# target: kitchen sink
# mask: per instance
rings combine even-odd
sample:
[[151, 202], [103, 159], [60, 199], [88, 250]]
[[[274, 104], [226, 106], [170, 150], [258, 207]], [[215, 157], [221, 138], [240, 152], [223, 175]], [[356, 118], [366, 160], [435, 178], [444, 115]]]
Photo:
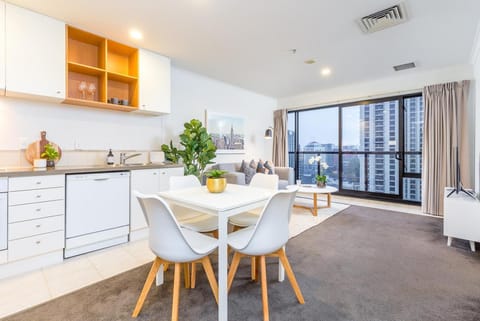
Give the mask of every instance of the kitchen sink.
[[153, 164], [150, 162], [147, 163], [135, 163], [119, 164], [114, 164], [113, 167], [124, 167], [141, 166], [145, 166]]

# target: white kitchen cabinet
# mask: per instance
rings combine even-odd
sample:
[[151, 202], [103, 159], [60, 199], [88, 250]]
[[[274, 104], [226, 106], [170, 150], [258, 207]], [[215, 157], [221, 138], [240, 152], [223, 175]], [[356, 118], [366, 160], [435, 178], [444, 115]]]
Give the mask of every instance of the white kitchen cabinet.
[[60, 101], [65, 99], [65, 76], [66, 72], [65, 55], [65, 23], [51, 18], [7, 3], [5, 9], [6, 13], [5, 30], [6, 43], [5, 47], [6, 57], [6, 73], [5, 80], [7, 96]]
[[46, 254], [53, 252], [57, 253], [60, 260], [63, 258], [65, 215], [65, 175], [52, 175], [50, 176], [41, 176], [13, 177], [9, 179], [9, 188], [8, 195], [9, 199], [8, 240], [8, 262], [16, 261]]
[[174, 168], [155, 169], [133, 170], [131, 172], [131, 214], [130, 223], [131, 237], [135, 238], [134, 231], [146, 230], [147, 224], [142, 210], [133, 192], [136, 191], [146, 194], [153, 194], [160, 191], [168, 190], [169, 186], [169, 180], [170, 176], [183, 176], [183, 167], [178, 167]]
[[0, 95], [4, 95], [5, 93], [5, 2], [0, 0]]
[[141, 49], [139, 51], [139, 110], [136, 112], [151, 114], [165, 114], [170, 113], [171, 109], [171, 62], [169, 58], [147, 50]]

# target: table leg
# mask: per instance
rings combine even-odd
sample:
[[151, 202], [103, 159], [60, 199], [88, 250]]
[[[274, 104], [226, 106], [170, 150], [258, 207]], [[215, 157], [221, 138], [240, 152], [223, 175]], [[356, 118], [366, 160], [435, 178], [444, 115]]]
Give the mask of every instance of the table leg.
[[318, 211], [317, 200], [317, 193], [313, 193], [313, 207], [312, 212], [313, 216], [317, 216]]
[[218, 321], [227, 321], [228, 317], [228, 303], [227, 280], [227, 270], [228, 266], [227, 247], [228, 221], [228, 217], [219, 212], [219, 224], [218, 228], [219, 240], [219, 246], [218, 250], [219, 254], [218, 259], [218, 281], [219, 291], [218, 314]]
[[331, 206], [331, 193], [327, 193], [327, 207], [330, 208]]
[[156, 276], [156, 286], [159, 286], [163, 284], [164, 282], [164, 266], [165, 265], [161, 264]]
[[[278, 281], [283, 283], [285, 275], [285, 270], [281, 262], [280, 257], [278, 260]], [[284, 245], [283, 249], [284, 247], [284, 251], [285, 250], [285, 246]]]

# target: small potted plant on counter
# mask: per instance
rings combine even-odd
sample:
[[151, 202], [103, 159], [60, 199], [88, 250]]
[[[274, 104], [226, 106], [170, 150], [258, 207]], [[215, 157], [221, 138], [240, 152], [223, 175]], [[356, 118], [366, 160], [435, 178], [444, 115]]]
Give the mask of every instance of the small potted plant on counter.
[[225, 190], [227, 183], [226, 179], [223, 175], [227, 173], [227, 171], [226, 171], [214, 169], [207, 172], [205, 172], [205, 176], [207, 177], [206, 184], [208, 191], [212, 193], [221, 193]]
[[55, 167], [55, 162], [58, 158], [59, 157], [59, 153], [55, 148], [54, 146], [50, 144], [46, 144], [45, 147], [44, 151], [41, 155], [41, 158], [45, 158], [47, 161], [46, 163], [47, 167]]

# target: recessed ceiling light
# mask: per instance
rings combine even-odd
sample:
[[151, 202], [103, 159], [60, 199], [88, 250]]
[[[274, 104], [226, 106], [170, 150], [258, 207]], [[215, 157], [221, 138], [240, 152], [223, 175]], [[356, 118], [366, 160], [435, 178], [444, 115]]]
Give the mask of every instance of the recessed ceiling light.
[[141, 32], [139, 30], [135, 29], [131, 29], [129, 32], [130, 37], [134, 39], [139, 40], [143, 38], [143, 36]]
[[304, 63], [307, 64], [314, 64], [316, 61], [313, 59], [307, 59], [309, 60], [305, 60]]
[[332, 72], [330, 68], [326, 67], [324, 68], [322, 68], [321, 71], [321, 75], [324, 76], [329, 76], [331, 73]]

